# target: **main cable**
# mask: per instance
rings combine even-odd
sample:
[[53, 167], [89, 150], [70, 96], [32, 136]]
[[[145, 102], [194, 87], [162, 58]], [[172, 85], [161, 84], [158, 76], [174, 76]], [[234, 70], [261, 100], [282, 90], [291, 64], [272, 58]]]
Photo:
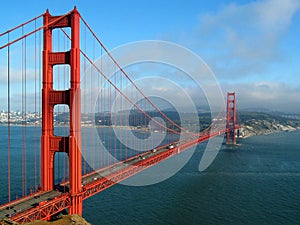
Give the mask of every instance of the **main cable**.
[[141, 90], [133, 81], [125, 71], [118, 63], [114, 58], [109, 52], [104, 45], [97, 36], [92, 30], [90, 26], [88, 24], [84, 19], [84, 18], [80, 16], [83, 22], [86, 26], [97, 41], [105, 51], [107, 54], [120, 70], [132, 84], [145, 99], [149, 102], [151, 106], [155, 109], [166, 119], [172, 124], [176, 127], [189, 133], [191, 133], [191, 132], [186, 130], [177, 124], [163, 113], [147, 96], [145, 96]]

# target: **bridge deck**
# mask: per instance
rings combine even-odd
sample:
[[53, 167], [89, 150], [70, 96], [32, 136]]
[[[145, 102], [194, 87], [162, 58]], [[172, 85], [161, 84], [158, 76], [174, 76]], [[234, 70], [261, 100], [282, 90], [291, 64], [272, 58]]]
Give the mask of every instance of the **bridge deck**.
[[51, 191], [47, 192], [38, 192], [33, 195], [28, 196], [23, 198], [21, 198], [9, 204], [1, 206], [0, 209], [0, 220], [5, 218], [9, 218], [14, 216], [19, 213], [42, 204], [52, 200], [57, 197], [59, 197], [62, 193], [58, 191]]

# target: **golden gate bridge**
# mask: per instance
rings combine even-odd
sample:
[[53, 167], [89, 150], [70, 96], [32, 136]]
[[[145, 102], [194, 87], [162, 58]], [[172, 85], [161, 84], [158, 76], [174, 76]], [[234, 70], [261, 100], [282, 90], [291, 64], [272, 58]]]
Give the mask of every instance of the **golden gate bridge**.
[[[6, 56], [1, 58], [1, 62], [5, 62], [5, 69], [1, 68], [1, 77], [5, 77], [7, 84], [6, 90], [7, 124], [7, 201], [0, 206], [0, 219], [8, 218], [19, 223], [29, 222], [35, 220], [48, 220], [53, 216], [67, 210], [69, 214], [82, 214], [84, 200], [146, 169], [211, 138], [225, 134], [227, 144], [234, 144], [236, 140], [236, 131], [239, 127], [236, 123], [236, 102], [235, 93], [227, 93], [227, 110], [226, 115], [220, 115], [205, 129], [199, 132], [190, 132], [175, 122], [162, 111], [146, 96], [109, 52], [88, 24], [75, 8], [68, 13], [60, 16], [52, 16], [48, 11], [12, 29], [0, 34], [1, 41], [0, 51]], [[111, 129], [103, 129], [113, 126], [106, 118], [117, 112], [109, 112], [112, 107], [112, 102], [118, 94], [120, 111], [131, 108], [134, 112], [129, 119], [133, 129], [137, 129], [147, 136], [147, 129], [150, 119], [158, 131], [161, 129], [166, 131], [166, 138], [157, 146], [153, 147], [154, 138], [145, 138], [138, 148], [143, 149], [143, 152], [133, 150], [126, 146], [122, 150], [116, 136], [112, 133]], [[85, 87], [85, 92], [90, 86], [85, 82], [81, 83], [82, 64], [84, 72], [89, 67], [93, 68], [96, 78], [90, 81], [98, 84], [99, 95], [96, 106], [99, 113], [96, 120], [102, 133], [107, 132], [108, 139], [103, 141], [111, 156], [97, 152], [88, 152], [89, 138], [88, 130], [82, 127], [82, 117], [88, 117], [89, 110], [85, 103], [92, 100], [87, 98], [85, 93], [81, 93], [81, 84]], [[22, 131], [19, 149], [22, 156], [21, 166], [22, 195], [17, 197], [12, 196], [11, 177], [13, 173], [11, 156], [15, 143], [12, 128], [16, 123], [17, 116]], [[27, 153], [29, 144], [26, 140], [28, 130], [28, 126], [34, 126], [35, 130], [41, 128], [41, 137], [37, 137], [38, 132], [34, 134], [33, 142], [34, 154], [34, 159], [29, 159]], [[16, 79], [20, 81], [21, 96], [19, 99], [22, 110], [14, 117], [12, 108], [15, 103], [16, 90]], [[55, 158], [59, 154], [64, 154], [64, 161], [56, 167], [63, 167], [63, 178], [56, 184]], [[123, 90], [129, 84], [144, 101], [138, 104], [130, 94]], [[113, 117], [115, 127], [118, 123], [118, 129], [129, 129], [122, 115]], [[59, 116], [63, 115], [65, 121], [59, 125], [65, 128], [62, 134], [56, 131], [55, 125]], [[107, 61], [99, 64], [94, 63], [96, 53], [107, 54]], [[27, 161], [34, 160], [33, 174], [28, 174]], [[110, 76], [103, 72], [103, 65], [108, 66], [114, 75]], [[173, 134], [178, 135], [184, 132], [184, 137], [180, 140], [169, 137]], [[92, 157], [93, 170], [87, 165], [86, 157]], [[121, 132], [123, 139], [129, 142], [128, 132]], [[28, 176], [34, 177], [33, 186], [29, 188]], [[165, 124], [153, 117], [151, 111], [163, 119]], [[34, 113], [28, 113], [29, 106], [34, 108]], [[84, 30], [82, 40], [80, 38], [80, 30]], [[87, 49], [87, 43], [93, 45], [92, 49]], [[40, 161], [40, 172], [38, 172], [38, 161]], [[41, 127], [38, 121], [42, 118]], [[61, 105], [68, 106], [60, 109]], [[222, 125], [225, 121], [226, 127]]]

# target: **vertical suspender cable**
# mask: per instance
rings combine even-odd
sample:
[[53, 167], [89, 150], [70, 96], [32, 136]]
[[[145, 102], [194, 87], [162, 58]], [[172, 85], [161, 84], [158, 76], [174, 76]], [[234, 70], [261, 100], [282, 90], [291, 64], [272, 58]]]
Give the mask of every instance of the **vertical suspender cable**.
[[[95, 136], [96, 140], [95, 139], [96, 146], [100, 147], [97, 150], [97, 156], [98, 168], [101, 168], [102, 166], [102, 160], [101, 162], [102, 156], [102, 150], [101, 145], [104, 144], [102, 140], [101, 133], [98, 132], [100, 131], [102, 124], [102, 119], [101, 121], [102, 116], [100, 112], [101, 97], [102, 89], [100, 89], [100, 77], [98, 72], [96, 70], [97, 82], [97, 91], [95, 111], [95, 116], [94, 116], [96, 127], [96, 135], [98, 135], [98, 139], [97, 136]], [[95, 49], [95, 44], [93, 44], [94, 46]], [[95, 51], [98, 52], [98, 50]], [[100, 56], [101, 58], [101, 55]]]
[[[102, 96], [104, 88], [103, 87], [103, 81], [102, 83], [103, 77], [98, 73], [100, 72], [97, 72], [98, 76], [97, 75], [98, 79], [98, 115], [99, 115], [98, 119], [98, 123], [100, 126], [97, 131], [98, 131], [97, 134], [100, 135], [100, 142], [101, 140], [101, 136], [103, 139], [102, 132], [102, 118], [103, 106], [102, 104], [103, 96]], [[100, 157], [99, 155], [100, 168], [104, 167], [103, 166], [104, 154], [104, 152], [101, 148], [100, 151]], [[100, 45], [100, 68], [102, 71], [102, 59], [103, 61], [102, 49]], [[105, 143], [103, 140], [101, 144], [104, 144], [105, 146]], [[101, 132], [101, 134], [98, 133]], [[99, 77], [101, 78], [100, 80]], [[101, 107], [102, 105], [102, 109]]]
[[27, 52], [27, 43], [26, 38], [24, 39], [25, 47], [24, 65], [24, 119], [25, 123], [24, 130], [24, 150], [24, 175], [25, 181], [24, 185], [25, 195], [27, 194], [27, 189], [26, 191], [27, 185], [27, 170], [26, 165], [27, 167], [26, 156], [26, 141], [27, 133], [26, 135], [27, 129], [27, 100], [27, 74], [26, 70]]
[[[117, 137], [115, 133], [119, 128], [117, 124], [117, 112], [116, 105], [112, 107], [114, 107], [114, 120], [115, 130], [113, 133], [114, 133], [113, 138], [114, 136], [114, 163], [116, 163], [117, 159]], [[115, 85], [117, 85], [117, 70], [116, 66], [114, 66], [113, 73], [113, 74], [115, 81]], [[116, 102], [116, 89], [114, 89], [114, 95], [112, 104], [115, 100]]]
[[[57, 179], [60, 180], [61, 176], [61, 172], [60, 174], [61, 168], [60, 164], [61, 154], [59, 152], [58, 153], [54, 153], [54, 159], [56, 154], [57, 154]], [[60, 84], [60, 66], [58, 66], [57, 69], [57, 88], [59, 91], [61, 87]], [[58, 31], [57, 34], [57, 51], [60, 51], [60, 35]], [[64, 119], [61, 115], [60, 109], [61, 105], [57, 105], [57, 115], [59, 119], [62, 118], [64, 120]], [[62, 134], [63, 133], [59, 134], [57, 134], [61, 136]], [[57, 128], [61, 128], [60, 126]], [[66, 123], [65, 122], [65, 121], [62, 122]], [[56, 122], [58, 122], [57, 120]], [[54, 181], [55, 183], [55, 180]]]
[[[42, 53], [41, 55], [42, 49], [41, 50], [42, 46], [42, 42], [41, 41], [42, 37], [41, 39], [42, 32], [39, 31], [39, 51], [38, 49], [39, 55], [39, 99], [38, 103], [39, 105], [38, 109], [39, 113], [39, 123], [41, 120], [41, 109], [42, 93], [42, 85], [41, 87], [42, 83]], [[38, 188], [37, 186], [36, 189]]]
[[[108, 131], [108, 143], [109, 153], [113, 154], [112, 153], [112, 138], [111, 140], [109, 139], [113, 136], [111, 134], [112, 128], [109, 128]], [[112, 112], [111, 111], [111, 85], [108, 84], [108, 107], [107, 112]], [[110, 69], [109, 58], [108, 61], [108, 74], [110, 74]], [[110, 113], [110, 125], [112, 125], [112, 117], [111, 119], [112, 114]], [[108, 155], [108, 164], [111, 164], [110, 159], [110, 155]]]
[[[134, 112], [133, 110], [133, 115], [135, 127], [135, 129], [136, 129], [140, 128], [137, 126], [140, 125], [140, 124], [138, 120], [139, 116], [140, 118], [139, 114], [140, 112], [138, 111], [136, 106], [133, 107]], [[138, 104], [137, 99], [138, 99], [137, 94], [138, 93], [134, 90], [133, 89], [134, 93], [134, 100], [136, 104]], [[135, 146], [135, 154], [137, 150], [139, 147], [140, 149], [140, 142], [138, 142]], [[141, 131], [137, 130], [136, 133], [137, 137], [139, 136], [139, 132]], [[134, 144], [134, 139], [133, 142]]]
[[[108, 128], [106, 127], [108, 123], [108, 116], [106, 112], [107, 112], [108, 104], [108, 85], [105, 81], [103, 77], [102, 79], [103, 83], [102, 82], [103, 87], [102, 98], [102, 104], [101, 104], [103, 107], [103, 119], [105, 127], [102, 128], [104, 129], [101, 129], [105, 144], [106, 149], [109, 149], [108, 135]], [[103, 157], [104, 166], [108, 165], [108, 155], [109, 151], [103, 151]], [[103, 65], [102, 63], [102, 68], [101, 68], [103, 71]]]
[[[127, 157], [129, 157], [131, 156], [132, 148], [132, 138], [129, 139], [128, 137], [131, 137], [133, 135], [134, 129], [133, 122], [131, 116], [131, 110], [129, 102], [122, 96], [124, 103], [125, 107], [128, 111], [127, 118], [125, 119], [129, 121], [125, 122], [130, 126], [130, 128], [126, 133], [126, 139], [128, 144], [127, 145]], [[127, 80], [125, 78], [126, 95], [133, 100], [131, 90], [129, 88]]]
[[[84, 141], [83, 140], [84, 144], [83, 149], [84, 154], [84, 158], [83, 173], [86, 174], [87, 172], [86, 164], [87, 156], [87, 142], [86, 127], [83, 128], [84, 133], [83, 137]], [[84, 89], [83, 87], [84, 93], [83, 92], [84, 97], [83, 101], [84, 103], [84, 118], [86, 121], [87, 115], [86, 108], [86, 104], [87, 86], [86, 81], [87, 77], [86, 77], [82, 79], [84, 79]], [[84, 50], [86, 53], [86, 28], [85, 26], [84, 33]], [[84, 58], [84, 74], [86, 71], [86, 58]]]
[[[146, 141], [143, 141], [144, 145], [142, 150], [145, 151], [147, 147], [147, 128], [146, 130], [147, 126], [146, 128], [147, 124], [147, 118], [145, 114], [143, 114], [143, 128], [144, 126], [143, 139]], [[145, 102], [143, 97], [142, 102], [144, 107], [141, 107], [145, 109], [143, 111], [147, 113], [146, 105], [147, 107], [146, 100]]]
[[[147, 150], [148, 136], [148, 132], [147, 127], [148, 129], [147, 123], [147, 119], [149, 119], [145, 116], [147, 115], [144, 115], [144, 127], [145, 125], [144, 140], [145, 140], [144, 143], [144, 149], [143, 149], [144, 151]], [[147, 103], [148, 102], [144, 101], [144, 106], [145, 108], [144, 110], [147, 114]]]
[[[66, 177], [66, 170], [67, 164], [66, 166], [67, 162], [65, 145], [63, 150], [64, 154], [64, 163], [63, 161], [64, 166], [63, 171], [64, 169], [63, 174], [64, 174], [63, 177], [63, 182], [65, 182], [67, 178]], [[65, 90], [66, 88], [66, 73], [67, 73], [66, 69], [67, 69], [65, 65], [63, 75], [64, 89]], [[65, 51], [66, 48], [66, 44], [67, 40], [65, 36], [64, 37], [64, 43], [63, 46]], [[64, 123], [64, 127], [65, 135], [66, 137], [66, 123]], [[66, 116], [66, 107], [64, 107], [64, 116]], [[64, 120], [66, 120], [65, 118]], [[65, 186], [64, 187], [65, 189]]]
[[[122, 96], [120, 95], [119, 94], [120, 98], [120, 111], [119, 115], [120, 115], [119, 117], [120, 129], [121, 127], [120, 132], [120, 142], [119, 140], [120, 145], [119, 149], [120, 153], [119, 159], [121, 162], [122, 158], [122, 154], [123, 156], [122, 151], [123, 151], [122, 136], [122, 132], [126, 130], [123, 130], [122, 117], [123, 112], [122, 109]], [[120, 87], [121, 91], [123, 89], [122, 80], [122, 76], [121, 76], [120, 77]], [[120, 76], [121, 74], [120, 74], [119, 70], [117, 73], [119, 72]]]
[[[90, 98], [89, 101], [90, 101], [88, 105], [89, 105], [89, 108], [87, 109], [88, 113], [89, 121], [92, 117], [92, 114], [94, 110], [93, 109], [92, 104], [93, 106], [94, 95], [93, 91], [94, 91], [93, 87], [94, 77], [93, 71], [91, 68], [89, 71], [90, 75], [89, 73], [90, 78], [89, 83], [89, 89], [91, 93], [89, 94]], [[88, 135], [89, 137], [90, 146], [89, 150], [91, 158], [91, 163], [92, 171], [96, 169], [95, 164], [96, 163], [95, 156], [95, 147], [94, 140], [95, 140], [93, 135]], [[92, 50], [92, 55], [93, 61], [95, 61], [94, 50], [93, 48]], [[89, 129], [87, 129], [88, 134], [90, 134]], [[93, 45], [89, 45], [90, 48]], [[85, 27], [85, 31], [86, 33], [86, 29]]]
[[[126, 132], [126, 139], [125, 137], [126, 143], [126, 159], [130, 157], [128, 154], [130, 151], [128, 151], [128, 146], [132, 146], [128, 144], [130, 144], [130, 140], [128, 140], [128, 136], [131, 131], [132, 127], [130, 126], [132, 125], [130, 121], [130, 113], [128, 113], [128, 118], [124, 118], [125, 120], [125, 124], [128, 124], [129, 128]], [[125, 84], [124, 85], [126, 93], [125, 93], [128, 97], [128, 90], [127, 81], [128, 80], [124, 79], [125, 80]], [[124, 101], [124, 103], [125, 107], [123, 107], [127, 110], [129, 110], [127, 104], [128, 106], [128, 103], [123, 97], [122, 95], [122, 101]], [[125, 115], [127, 115], [126, 113]], [[128, 119], [128, 123], [127, 121]], [[130, 95], [130, 92], [129, 93]]]
[[[22, 39], [22, 63], [21, 61], [22, 67], [22, 97], [21, 95], [22, 101], [21, 111], [22, 121], [22, 196], [26, 195], [25, 194], [24, 186], [25, 184], [25, 178], [24, 161], [24, 148], [25, 148], [24, 144], [25, 140], [24, 133], [24, 39]], [[22, 25], [22, 37], [24, 34], [24, 28]]]
[[[96, 151], [95, 138], [93, 134], [91, 137], [91, 143], [95, 146], [91, 146], [92, 156], [92, 164], [94, 171], [97, 167], [96, 166]], [[94, 98], [94, 94], [91, 94], [90, 103], [90, 116], [91, 120], [93, 118], [92, 116], [95, 109], [92, 107], [95, 99]], [[90, 91], [93, 91], [95, 90], [92, 90], [93, 86], [94, 78], [94, 73], [92, 69], [90, 69], [91, 74], [90, 85]], [[92, 52], [93, 50], [93, 60], [95, 63], [95, 50], [93, 45], [92, 48], [93, 46]], [[85, 31], [86, 33], [86, 30]]]
[[[37, 183], [37, 145], [37, 135], [36, 131], [37, 109], [37, 62], [36, 45], [37, 45], [36, 32], [34, 35], [34, 65], [35, 69], [34, 76], [34, 113], [35, 122], [34, 129], [34, 187], [36, 187]], [[35, 30], [36, 28], [36, 19], [35, 21]]]
[[[8, 133], [8, 144], [7, 142], [8, 148], [8, 202], [10, 202], [11, 198], [11, 187], [10, 174], [11, 170], [10, 159], [11, 148], [10, 150], [11, 140], [10, 133], [11, 135], [10, 124], [10, 46], [8, 46], [7, 53], [8, 66], [7, 73], [7, 82], [8, 86], [7, 93], [8, 97], [7, 104], [7, 115]], [[9, 42], [9, 32], [8, 34], [8, 44]]]
[[[22, 124], [22, 172], [22, 195], [25, 196], [26, 194], [26, 147], [26, 39], [25, 37], [22, 41]], [[24, 26], [22, 26], [22, 35], [24, 35]]]
[[[123, 144], [125, 144], [124, 155], [123, 160], [125, 160], [129, 157], [127, 156], [128, 152], [128, 148], [127, 150], [128, 143], [128, 140], [127, 135], [130, 130], [130, 124], [126, 122], [127, 118], [125, 117], [126, 113], [124, 113], [124, 116], [122, 118], [122, 122], [124, 126], [128, 126], [127, 127], [127, 130], [126, 127], [125, 128], [125, 130], [123, 134], [124, 135], [123, 138], [125, 143]], [[126, 83], [126, 79], [125, 79], [121, 81], [125, 83], [121, 85], [125, 90], [124, 89], [125, 95], [129, 96], [128, 95]], [[127, 110], [126, 105], [127, 104], [123, 105], [123, 96], [120, 95], [121, 100], [122, 108], [124, 108], [124, 110]], [[124, 137], [125, 135], [125, 139]]]
[[26, 159], [27, 161], [26, 152], [26, 147], [27, 129], [27, 74], [26, 70], [27, 70], [26, 66], [27, 60], [27, 41], [25, 37], [24, 42], [25, 46], [24, 66], [24, 120], [25, 124], [24, 129], [24, 166], [24, 176], [25, 180], [24, 185], [25, 195], [27, 195], [27, 189], [26, 191], [27, 185], [27, 164]]

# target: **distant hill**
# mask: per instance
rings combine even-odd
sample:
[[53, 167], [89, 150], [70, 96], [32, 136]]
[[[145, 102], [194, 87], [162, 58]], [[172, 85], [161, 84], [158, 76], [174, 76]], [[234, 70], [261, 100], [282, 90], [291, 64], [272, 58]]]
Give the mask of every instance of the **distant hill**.
[[262, 112], [239, 112], [238, 115], [238, 119], [240, 123], [242, 126], [242, 136], [247, 137], [247, 136], [264, 134], [273, 132], [290, 131], [298, 129], [300, 129], [300, 119], [297, 119], [297, 117], [291, 117], [293, 118], [288, 117], [284, 114], [280, 115], [279, 113], [275, 114], [266, 113]]
[[[279, 112], [265, 112], [237, 111], [237, 123], [242, 125], [242, 136], [256, 135], [274, 132], [295, 130], [296, 129], [300, 129], [300, 115], [294, 114], [287, 114]], [[124, 112], [116, 116], [115, 116], [108, 112], [84, 115], [82, 119], [86, 123], [93, 123], [100, 126], [110, 126], [113, 124], [124, 126], [141, 127], [147, 127], [150, 122], [150, 119], [142, 113], [136, 110], [134, 110], [126, 113]], [[180, 116], [177, 111], [169, 109], [162, 112], [169, 118], [177, 124], [184, 127], [188, 130], [194, 132], [198, 132], [208, 127], [211, 123], [211, 112], [198, 111], [198, 117], [191, 113], [184, 113]], [[159, 112], [149, 111], [148, 114], [153, 118], [159, 118], [164, 121], [167, 127], [179, 131], [179, 129], [163, 117]], [[60, 123], [66, 120], [64, 114], [56, 115], [56, 121]], [[152, 123], [152, 129], [160, 130], [160, 127], [154, 123]]]

